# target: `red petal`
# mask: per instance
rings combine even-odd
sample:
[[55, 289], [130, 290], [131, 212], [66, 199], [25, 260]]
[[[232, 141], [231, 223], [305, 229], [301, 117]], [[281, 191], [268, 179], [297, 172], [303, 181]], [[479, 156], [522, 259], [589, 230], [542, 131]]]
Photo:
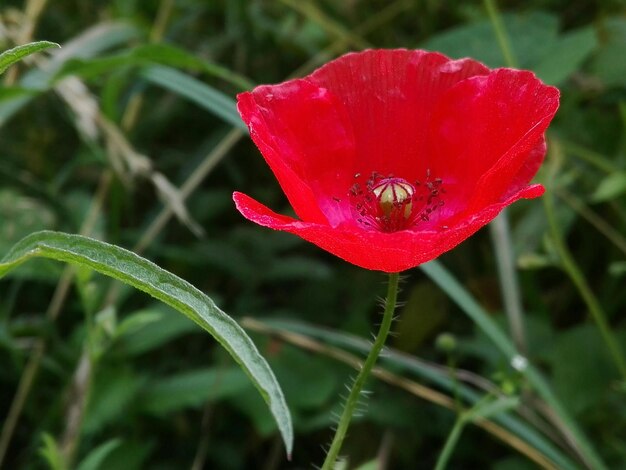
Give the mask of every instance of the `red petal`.
[[545, 136], [543, 136], [540, 141], [530, 152], [516, 176], [512, 180], [510, 185], [505, 194], [505, 198], [527, 186], [532, 179], [536, 174], [540, 166], [543, 162], [547, 148]]
[[346, 217], [341, 214], [342, 206], [337, 204], [333, 198], [346, 196], [354, 163], [354, 146], [350, 129], [344, 125], [346, 120], [338, 112], [339, 106], [328, 92], [303, 80], [295, 80], [274, 86], [259, 86], [250, 93], [243, 93], [238, 96], [238, 109], [249, 129], [252, 138], [264, 156], [297, 214], [303, 219], [315, 222], [323, 222], [327, 220], [333, 225]]
[[438, 53], [404, 50], [370, 50], [366, 52], [347, 54], [323, 66], [306, 79], [326, 88], [343, 103], [354, 130], [359, 167], [358, 171], [368, 175], [374, 171], [384, 174], [390, 174], [410, 180], [423, 179], [426, 169], [424, 150], [428, 134], [428, 126], [434, 105], [446, 90], [465, 78], [488, 73], [488, 69], [480, 63], [467, 59], [453, 61]]
[[521, 198], [530, 198], [540, 196], [543, 192], [543, 186], [535, 185], [523, 189], [501, 203], [491, 205], [456, 226], [446, 230], [417, 232], [407, 230], [390, 233], [379, 232], [360, 229], [351, 224], [346, 224], [335, 228], [325, 225], [301, 221], [277, 214], [253, 199], [242, 193], [234, 193], [233, 198], [237, 208], [246, 218], [260, 225], [292, 233], [349, 262], [363, 268], [388, 272], [400, 272], [414, 267], [431, 260], [456, 246], [496, 217], [503, 208]]
[[[431, 260], [456, 246], [494, 218], [506, 206], [519, 199], [540, 196], [544, 190], [540, 185], [527, 186], [545, 156], [544, 131], [558, 108], [558, 90], [544, 85], [530, 72], [502, 69], [491, 71], [473, 60], [452, 61], [437, 53], [401, 50], [380, 50], [346, 55], [326, 65], [305, 79], [259, 88], [239, 96], [239, 110], [253, 137], [301, 220], [279, 215], [244, 194], [234, 193], [234, 199], [238, 209], [245, 217], [261, 225], [293, 233], [358, 266], [388, 272], [398, 272]], [[445, 204], [413, 229], [388, 233], [366, 229], [353, 220], [347, 194], [355, 172], [391, 174], [411, 181], [423, 179], [429, 169], [433, 178], [442, 178]]]
[[437, 105], [431, 128], [433, 135], [429, 152], [433, 175], [443, 178], [448, 197], [445, 204], [458, 213], [462, 211], [469, 213], [496, 202], [511, 190], [511, 185], [519, 185], [526, 178], [530, 179], [536, 171], [543, 156], [540, 152], [544, 132], [557, 109], [559, 93], [556, 88], [543, 85], [532, 72], [499, 69], [486, 76], [468, 78], [449, 90], [442, 98]]

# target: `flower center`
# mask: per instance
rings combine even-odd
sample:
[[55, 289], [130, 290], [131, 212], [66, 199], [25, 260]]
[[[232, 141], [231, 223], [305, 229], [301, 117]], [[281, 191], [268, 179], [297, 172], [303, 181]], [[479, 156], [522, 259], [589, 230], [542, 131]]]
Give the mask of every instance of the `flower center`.
[[429, 170], [423, 183], [417, 181], [413, 184], [402, 178], [395, 177], [391, 175], [384, 177], [375, 172], [362, 184], [360, 174], [355, 175], [356, 182], [351, 188], [349, 192], [350, 197], [357, 221], [368, 228], [376, 229], [385, 232], [393, 232], [406, 229], [421, 221], [428, 221], [432, 212], [445, 203], [440, 197], [445, 192], [440, 179], [431, 180]]
[[400, 217], [408, 219], [411, 214], [413, 197], [415, 193], [415, 188], [407, 181], [401, 178], [384, 178], [377, 183], [371, 190], [375, 197], [379, 208], [385, 218]]

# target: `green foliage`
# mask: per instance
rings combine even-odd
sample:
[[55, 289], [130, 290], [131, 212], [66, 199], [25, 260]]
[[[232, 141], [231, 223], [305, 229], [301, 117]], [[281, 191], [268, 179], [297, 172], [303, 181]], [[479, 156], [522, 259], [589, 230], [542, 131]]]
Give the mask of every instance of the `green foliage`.
[[26, 56], [54, 47], [61, 47], [57, 44], [49, 41], [40, 41], [18, 46], [0, 53], [0, 74], [6, 71], [7, 68], [23, 59]]
[[105, 460], [122, 442], [117, 439], [112, 439], [93, 449], [77, 466], [77, 470], [98, 470], [104, 468], [103, 464]]
[[139, 289], [164, 302], [190, 318], [213, 336], [231, 355], [249, 376], [269, 406], [283, 437], [288, 453], [291, 452], [293, 438], [290, 415], [281, 390], [271, 370], [250, 339], [237, 323], [218, 308], [211, 299], [183, 280], [129, 251], [90, 238], [67, 234], [44, 231], [32, 234], [17, 243], [0, 263], [0, 277], [32, 257], [43, 257], [87, 267]]
[[[64, 0], [44, 3], [40, 13], [11, 1], [0, 7], [0, 115], [0, 259], [23, 238], [41, 230], [84, 234], [95, 239], [86, 258], [59, 249], [66, 241], [80, 251], [86, 239], [56, 235], [58, 244], [31, 249], [103, 271], [72, 267], [36, 256], [0, 281], [0, 420], [0, 466], [13, 469], [198, 468], [304, 468], [321, 464], [352, 368], [345, 355], [361, 361], [371, 347], [369, 339], [380, 319], [376, 298], [385, 291], [380, 274], [355, 269], [292, 236], [250, 226], [232, 209], [232, 190], [244, 190], [283, 214], [290, 210], [277, 184], [248, 137], [235, 108], [235, 94], [258, 83], [273, 83], [304, 74], [340, 53], [367, 47], [424, 47], [457, 57], [472, 56], [493, 67], [508, 66], [484, 2], [332, 1], [96, 1], [87, 8]], [[517, 348], [501, 301], [495, 255], [485, 230], [439, 260], [406, 274], [400, 301], [406, 302], [380, 367], [384, 374], [371, 381], [345, 446], [345, 468], [373, 468], [380, 463], [392, 468], [433, 468], [457, 416], [467, 417], [451, 455], [450, 468], [530, 469], [550, 465], [559, 469], [620, 468], [625, 466], [626, 390], [578, 285], [571, 282], [541, 202], [516, 203], [509, 213], [524, 309], [525, 351]], [[624, 174], [626, 170], [626, 22], [619, 2], [498, 2], [514, 61], [561, 89], [561, 107], [548, 136], [547, 164], [536, 180], [545, 184], [554, 206], [551, 220], [605, 315], [610, 332], [622, 346], [626, 337], [624, 274], [626, 219]], [[248, 366], [269, 380], [276, 400], [279, 383], [293, 419], [296, 441], [292, 463], [283, 460], [279, 426], [246, 373], [228, 357], [244, 343]], [[13, 430], [7, 432], [16, 391], [33, 370], [35, 375]], [[140, 264], [149, 280], [129, 279], [119, 262]], [[224, 306], [253, 335], [255, 345], [210, 299]], [[14, 61], [58, 43], [63, 47], [16, 65]], [[436, 348], [441, 332], [454, 336], [454, 350]], [[201, 327], [209, 328], [227, 347], [212, 340]], [[19, 261], [34, 254], [25, 245]], [[112, 246], [129, 247], [143, 259]], [[156, 302], [141, 289], [171, 303]], [[497, 430], [480, 428], [483, 419]]]
[[[513, 54], [520, 67], [531, 69], [546, 83], [560, 85], [575, 72], [598, 46], [594, 29], [590, 27], [582, 28], [559, 35], [559, 21], [556, 15], [535, 11], [512, 15], [503, 15], [504, 26], [512, 42]], [[443, 52], [455, 58], [474, 57], [492, 67], [506, 66], [505, 58], [499, 48], [494, 46], [497, 42], [495, 33], [490, 21], [486, 19], [470, 24], [451, 29], [432, 37], [424, 44], [426, 48]]]
[[116, 330], [114, 347], [119, 354], [130, 357], [143, 354], [157, 349], [173, 339], [198, 330], [198, 326], [184, 316], [176, 315], [174, 310], [160, 305], [156, 305], [146, 309], [131, 313], [120, 323]]
[[591, 65], [591, 69], [596, 76], [607, 86], [614, 87], [622, 87], [626, 86], [626, 66], [623, 59], [623, 52], [626, 45], [626, 19], [618, 17], [609, 17], [602, 23], [600, 32], [602, 39], [601, 48], [594, 57]]
[[612, 200], [622, 195], [626, 190], [626, 173], [622, 172], [618, 172], [610, 174], [601, 180], [591, 198], [593, 202], [604, 202]]
[[[568, 408], [579, 414], [590, 410], [596, 402], [605, 400], [606, 395], [615, 392], [602, 385], [618, 381], [618, 377], [607, 354], [597, 330], [591, 325], [582, 325], [568, 330], [556, 338], [550, 359], [554, 372], [555, 389]], [[581, 350], [585, 350], [586, 354], [580, 354]]]
[[246, 129], [238, 114], [235, 107], [234, 101], [218, 91], [195, 79], [176, 70], [163, 66], [154, 66], [144, 70], [141, 76], [151, 83], [156, 84], [176, 93], [181, 96], [186, 98], [218, 116], [233, 126]]
[[249, 88], [254, 85], [246, 79], [215, 63], [200, 58], [184, 50], [168, 44], [143, 44], [124, 52], [106, 57], [97, 57], [89, 59], [74, 59], [67, 62], [58, 73], [56, 79], [58, 80], [68, 76], [77, 76], [89, 79], [96, 77], [113, 69], [128, 66], [132, 67], [149, 66], [157, 64], [199, 72], [203, 72], [208, 75], [219, 77], [243, 89]]
[[210, 368], [201, 370], [187, 371], [168, 377], [159, 377], [148, 383], [140, 397], [141, 405], [146, 411], [157, 415], [164, 415], [188, 407], [199, 407], [206, 403], [230, 397], [248, 388], [247, 376], [238, 368]]
[[67, 470], [67, 465], [63, 456], [54, 438], [48, 434], [44, 434], [42, 437], [42, 445], [39, 451], [40, 455], [46, 462], [50, 470]]

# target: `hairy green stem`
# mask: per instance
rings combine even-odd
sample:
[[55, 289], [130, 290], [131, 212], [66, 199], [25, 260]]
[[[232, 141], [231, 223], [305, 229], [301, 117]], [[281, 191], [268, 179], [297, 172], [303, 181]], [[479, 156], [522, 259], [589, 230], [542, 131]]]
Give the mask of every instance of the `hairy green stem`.
[[356, 406], [359, 400], [362, 389], [370, 374], [384, 345], [392, 324], [397, 298], [399, 278], [399, 273], [391, 273], [389, 277], [388, 289], [382, 322], [378, 334], [372, 347], [351, 389], [342, 414], [339, 421], [330, 449], [322, 466], [322, 470], [332, 470], [334, 466], [340, 451]]

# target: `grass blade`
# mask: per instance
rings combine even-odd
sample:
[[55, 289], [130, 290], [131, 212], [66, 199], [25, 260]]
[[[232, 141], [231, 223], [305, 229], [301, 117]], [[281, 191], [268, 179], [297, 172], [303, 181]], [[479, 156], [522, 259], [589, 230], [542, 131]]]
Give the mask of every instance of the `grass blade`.
[[14, 48], [7, 50], [0, 54], [0, 74], [4, 73], [8, 67], [19, 61], [23, 58], [34, 53], [53, 47], [60, 47], [60, 45], [56, 43], [48, 41], [39, 41], [18, 46]]
[[[510, 362], [519, 354], [512, 342], [474, 298], [453, 276], [439, 261], [435, 260], [420, 266], [430, 279], [436, 283], [472, 320], [495, 345]], [[526, 368], [520, 371], [536, 391], [558, 416], [566, 428], [569, 434], [568, 438], [574, 440], [577, 448], [591, 467], [599, 470], [607, 468], [602, 461], [585, 435], [554, 394], [551, 389], [538, 370], [528, 363]]]
[[236, 109], [235, 102], [229, 97], [209, 86], [197, 79], [175, 69], [163, 66], [155, 66], [144, 69], [141, 74], [148, 81], [158, 85], [188, 99], [216, 115], [235, 127], [245, 130], [246, 128]]
[[[461, 380], [454, 380], [445, 368], [435, 367], [427, 362], [388, 347], [381, 359], [382, 366], [391, 366], [390, 370], [398, 371], [419, 377], [421, 381], [433, 383], [451, 395], [455, 393], [470, 407], [476, 406], [484, 395], [467, 385]], [[268, 329], [270, 333], [287, 332], [294, 333], [319, 340], [345, 351], [352, 351], [365, 356], [372, 345], [368, 340], [338, 331], [320, 327], [296, 320], [271, 319], [260, 322], [256, 319], [253, 323], [248, 319], [244, 319], [243, 326], [255, 331], [266, 332], [254, 327], [259, 324]], [[513, 413], [503, 413], [490, 419], [506, 429], [550, 460], [560, 469], [567, 470], [575, 470], [580, 467], [567, 456], [548, 439], [525, 421]], [[287, 336], [282, 338], [288, 340]]]
[[288, 453], [292, 451], [293, 434], [291, 418], [281, 389], [271, 369], [252, 341], [240, 326], [234, 320], [219, 309], [211, 299], [187, 282], [130, 251], [96, 240], [78, 235], [47, 231], [42, 231], [30, 235], [19, 241], [0, 263], [0, 278], [32, 257], [43, 257], [87, 267], [125, 283], [151, 295], [181, 312], [207, 331], [225, 348], [248, 375], [268, 405], [277, 423]]
[[57, 74], [55, 79], [59, 80], [70, 75], [75, 75], [85, 78], [97, 77], [112, 70], [126, 66], [149, 66], [160, 65], [200, 72], [219, 78], [233, 85], [242, 90], [253, 88], [254, 84], [244, 77], [216, 63], [200, 58], [192, 53], [180, 48], [167, 44], [143, 44], [131, 49], [110, 56], [81, 59], [74, 59], [67, 62]]

